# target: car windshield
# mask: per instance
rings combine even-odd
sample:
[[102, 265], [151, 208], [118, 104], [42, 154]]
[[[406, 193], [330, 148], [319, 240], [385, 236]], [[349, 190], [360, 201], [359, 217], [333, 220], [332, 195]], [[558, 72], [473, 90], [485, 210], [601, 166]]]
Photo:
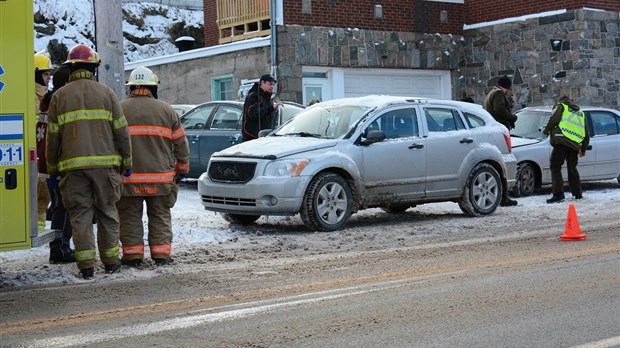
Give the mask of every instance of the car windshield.
[[542, 139], [546, 137], [541, 131], [542, 127], [544, 127], [550, 114], [544, 111], [533, 111], [524, 111], [517, 114], [518, 118], [515, 124], [515, 128], [510, 131], [511, 136], [532, 139]]
[[365, 114], [371, 108], [355, 105], [328, 105], [324, 106], [317, 106], [306, 110], [298, 115], [290, 122], [282, 126], [274, 135], [277, 136], [296, 136], [313, 137], [331, 139], [339, 138], [346, 134]]

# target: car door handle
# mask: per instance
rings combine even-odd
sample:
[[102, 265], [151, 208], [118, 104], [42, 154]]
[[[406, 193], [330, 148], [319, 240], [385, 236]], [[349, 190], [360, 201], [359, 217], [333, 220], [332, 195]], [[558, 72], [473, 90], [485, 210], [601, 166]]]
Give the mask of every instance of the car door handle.
[[473, 143], [474, 140], [471, 138], [464, 138], [460, 140], [460, 143]]
[[423, 144], [415, 143], [408, 146], [409, 149], [420, 149], [424, 147], [424, 145]]

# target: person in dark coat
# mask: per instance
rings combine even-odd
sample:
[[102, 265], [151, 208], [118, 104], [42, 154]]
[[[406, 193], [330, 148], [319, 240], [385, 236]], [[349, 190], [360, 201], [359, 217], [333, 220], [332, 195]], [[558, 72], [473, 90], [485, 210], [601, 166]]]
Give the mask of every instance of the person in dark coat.
[[[53, 241], [49, 243], [50, 249], [50, 253], [49, 262], [53, 264], [60, 263], [67, 263], [76, 262], [74, 250], [70, 248], [70, 240], [72, 237], [72, 229], [68, 212], [62, 201], [62, 197], [60, 189], [57, 184], [58, 178], [51, 178], [48, 182], [48, 187], [51, 198], [51, 229], [58, 232]], [[47, 112], [52, 96], [57, 91], [67, 83], [70, 75], [69, 66], [63, 65], [54, 73], [52, 81], [53, 89], [45, 94], [40, 104], [40, 112]], [[42, 140], [37, 142], [37, 149], [38, 153], [44, 154], [46, 140], [44, 136]], [[43, 160], [38, 162], [39, 172], [47, 174], [47, 168], [46, 161]], [[46, 121], [44, 125], [45, 133], [47, 128]]]
[[244, 105], [242, 131], [242, 142], [258, 138], [258, 134], [261, 130], [272, 128], [272, 113], [278, 107], [283, 105], [281, 101], [274, 102], [271, 100], [273, 89], [277, 81], [269, 73], [261, 76], [260, 80], [252, 86], [245, 100]]
[[517, 116], [513, 114], [511, 110], [515, 103], [512, 97], [508, 97], [510, 93], [512, 85], [512, 82], [509, 77], [503, 76], [498, 81], [496, 86], [492, 88], [485, 98], [483, 105], [484, 109], [490, 113], [494, 118], [497, 121], [510, 130], [510, 129], [514, 128]]
[[578, 157], [584, 157], [589, 143], [589, 131], [584, 113], [580, 109], [568, 96], [563, 96], [556, 104], [546, 125], [542, 130], [543, 133], [550, 136], [550, 144], [554, 147], [550, 156], [550, 167], [552, 182], [552, 191], [553, 195], [546, 203], [554, 203], [563, 201], [565, 197], [563, 191], [563, 179], [561, 169], [566, 160], [569, 186], [574, 199], [582, 199], [582, 192], [579, 173], [577, 169]]

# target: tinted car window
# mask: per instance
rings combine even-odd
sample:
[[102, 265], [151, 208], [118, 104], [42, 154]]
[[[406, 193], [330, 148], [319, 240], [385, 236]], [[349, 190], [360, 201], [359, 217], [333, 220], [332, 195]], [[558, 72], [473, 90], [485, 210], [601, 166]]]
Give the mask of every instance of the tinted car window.
[[206, 128], [207, 121], [214, 107], [212, 106], [205, 106], [203, 107], [199, 107], [192, 110], [184, 115], [181, 121], [183, 126], [186, 130], [197, 129], [202, 129]]
[[376, 129], [378, 128], [384, 131], [386, 139], [406, 137], [418, 135], [418, 131], [416, 114], [414, 109], [405, 109], [401, 110], [397, 110], [388, 112], [380, 116], [376, 121], [371, 124], [370, 129]]
[[595, 135], [604, 135], [619, 134], [619, 122], [618, 117], [608, 112], [602, 111], [592, 111], [589, 112], [592, 123], [593, 129]]

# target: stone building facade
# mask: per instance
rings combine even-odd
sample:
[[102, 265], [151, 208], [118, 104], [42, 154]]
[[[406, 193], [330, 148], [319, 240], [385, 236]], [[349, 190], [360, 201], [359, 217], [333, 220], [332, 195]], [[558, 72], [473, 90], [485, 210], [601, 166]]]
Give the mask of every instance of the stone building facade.
[[580, 104], [605, 106], [618, 109], [620, 105], [620, 22], [617, 12], [578, 9], [525, 20], [503, 23], [464, 30], [462, 35], [380, 31], [293, 25], [278, 26], [278, 54], [281, 98], [291, 100], [301, 100], [302, 67], [307, 65], [364, 68], [433, 69], [450, 70], [452, 79], [452, 98], [459, 99], [469, 95], [479, 104], [500, 76], [507, 75], [514, 79], [513, 92], [517, 97], [519, 106], [532, 105], [551, 105], [562, 95], [569, 95]]

